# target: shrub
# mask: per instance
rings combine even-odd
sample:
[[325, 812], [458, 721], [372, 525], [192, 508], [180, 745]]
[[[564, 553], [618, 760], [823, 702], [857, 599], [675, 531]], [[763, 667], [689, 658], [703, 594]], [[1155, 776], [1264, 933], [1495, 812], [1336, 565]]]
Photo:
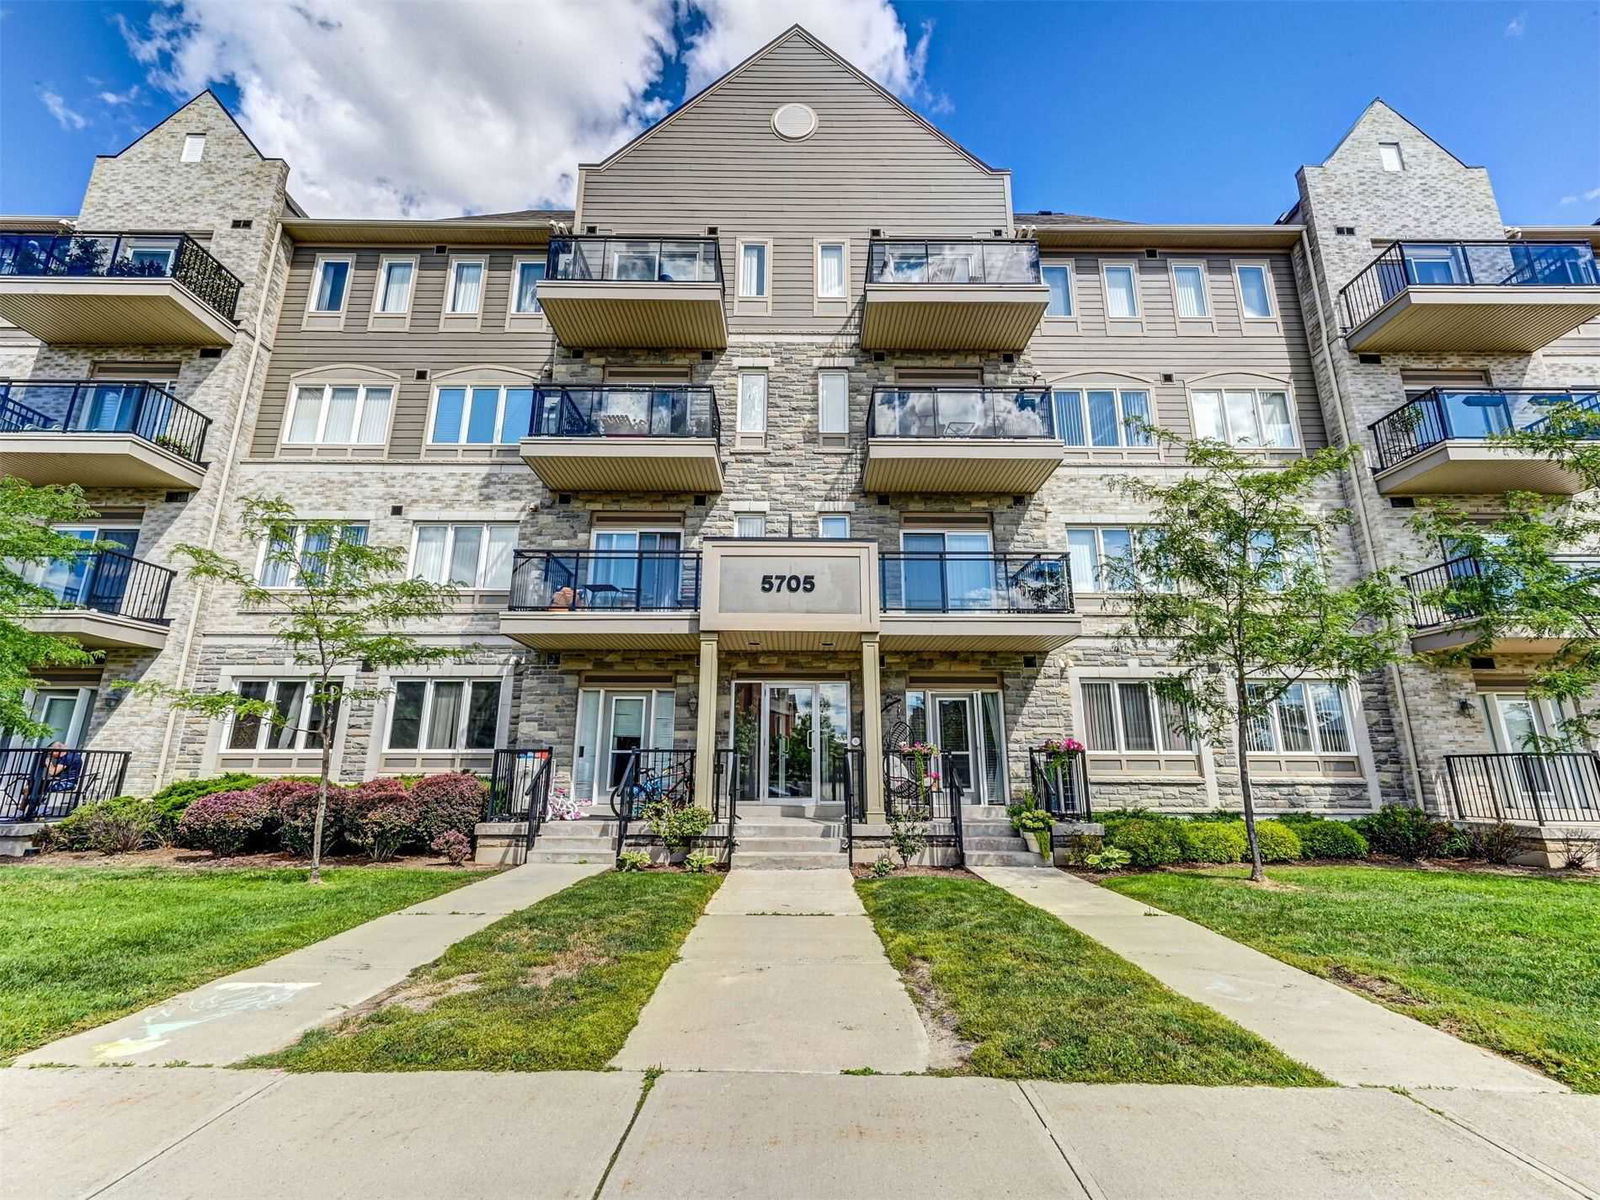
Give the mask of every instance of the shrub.
[[1305, 858], [1344, 859], [1365, 858], [1369, 851], [1367, 839], [1351, 825], [1341, 821], [1318, 820], [1294, 823], [1291, 827], [1299, 836]]
[[445, 829], [438, 829], [431, 837], [423, 838], [421, 832], [424, 801], [397, 779], [379, 778], [363, 782], [348, 793], [349, 815], [347, 824], [349, 841], [366, 852], [375, 861], [385, 861], [392, 858], [406, 845], [427, 845]]
[[706, 873], [715, 865], [716, 857], [708, 851], [700, 850], [694, 850], [686, 856], [683, 864], [685, 869], [691, 873]]
[[712, 813], [707, 809], [691, 806], [675, 806], [667, 801], [658, 801], [645, 808], [644, 817], [654, 834], [662, 839], [669, 851], [676, 852], [686, 849], [693, 839], [703, 835], [712, 822]]
[[1453, 831], [1451, 826], [1437, 821], [1420, 809], [1402, 805], [1388, 805], [1378, 812], [1352, 822], [1375, 852], [1394, 855], [1407, 862], [1438, 855]]
[[1187, 819], [1190, 824], [1218, 823], [1223, 824], [1242, 822], [1242, 814], [1241, 810], [1216, 809], [1190, 815]]
[[1184, 855], [1179, 822], [1169, 819], [1136, 818], [1117, 822], [1106, 828], [1105, 845], [1128, 853], [1132, 866], [1153, 867], [1166, 865], [1180, 861]]
[[873, 862], [871, 866], [871, 873], [874, 878], [883, 878], [892, 874], [895, 869], [892, 858], [887, 854], [880, 854]]
[[1474, 857], [1480, 858], [1490, 863], [1503, 865], [1508, 863], [1521, 851], [1521, 836], [1515, 827], [1509, 823], [1502, 822], [1491, 824], [1476, 824], [1468, 827], [1467, 832], [1470, 853]]
[[628, 850], [621, 853], [618, 857], [617, 870], [624, 872], [643, 871], [649, 867], [651, 861], [648, 852], [641, 850]]
[[469, 773], [458, 772], [424, 776], [409, 789], [416, 804], [417, 820], [417, 844], [426, 845], [439, 835], [452, 829], [469, 837], [483, 817], [488, 790], [479, 778]]
[[1258, 821], [1256, 826], [1257, 840], [1263, 862], [1279, 862], [1292, 861], [1302, 857], [1302, 846], [1300, 838], [1292, 828], [1277, 820]]
[[128, 852], [161, 844], [171, 833], [158, 807], [152, 801], [128, 796], [120, 796], [82, 805], [61, 821], [50, 826], [42, 846], [52, 850], [96, 851], [108, 855]]
[[1581, 828], [1564, 828], [1559, 831], [1556, 839], [1562, 867], [1569, 870], [1581, 870], [1588, 866], [1600, 847], [1600, 837]]
[[1243, 823], [1239, 821], [1224, 823], [1214, 820], [1191, 823], [1182, 830], [1183, 853], [1185, 860], [1199, 863], [1218, 864], [1239, 862], [1244, 856], [1247, 846]]
[[1130, 861], [1130, 855], [1125, 851], [1111, 846], [1100, 851], [1086, 855], [1084, 861], [1092, 869], [1103, 872], [1118, 870], [1128, 865]]
[[461, 866], [472, 853], [472, 843], [466, 836], [456, 830], [448, 830], [433, 839], [429, 848], [433, 851], [447, 858], [452, 866]]
[[269, 778], [240, 772], [232, 772], [210, 778], [177, 780], [167, 785], [153, 794], [150, 799], [165, 806], [175, 806], [179, 812], [194, 800], [206, 795], [222, 792], [243, 791], [262, 783], [269, 782]]
[[895, 854], [899, 858], [902, 867], [908, 867], [913, 859], [922, 853], [927, 845], [927, 824], [917, 819], [915, 815], [891, 810], [886, 816], [890, 831], [890, 842]]
[[262, 847], [275, 831], [278, 820], [278, 810], [273, 800], [254, 788], [244, 791], [222, 792], [202, 796], [188, 804], [177, 826], [177, 840], [181, 845], [208, 850], [219, 856], [237, 854], [247, 849]]

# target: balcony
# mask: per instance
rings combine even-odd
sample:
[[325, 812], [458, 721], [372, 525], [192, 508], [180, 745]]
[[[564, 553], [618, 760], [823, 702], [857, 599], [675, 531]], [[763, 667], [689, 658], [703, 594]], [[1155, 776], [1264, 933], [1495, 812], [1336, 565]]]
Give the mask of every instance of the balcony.
[[521, 442], [521, 457], [551, 491], [719, 493], [723, 485], [719, 451], [720, 421], [714, 390], [708, 386], [639, 386], [609, 385], [594, 387], [546, 387], [536, 391], [530, 435]]
[[183, 234], [86, 234], [56, 235], [0, 231], [0, 316], [49, 344], [165, 344], [199, 346], [231, 346], [241, 282], [193, 239]]
[[1443, 756], [1454, 817], [1464, 821], [1530, 822], [1538, 825], [1600, 823], [1600, 760], [1591, 752], [1573, 753], [1504, 753]]
[[1539, 349], [1600, 314], [1600, 273], [1589, 243], [1511, 241], [1507, 242], [1395, 242], [1339, 293], [1346, 344], [1351, 351], [1501, 351], [1527, 353]]
[[1063, 446], [1055, 430], [1050, 394], [1046, 389], [947, 388], [877, 389], [873, 393], [868, 422], [868, 446], [862, 487], [869, 493], [903, 493], [1030, 494], [1038, 490], [1062, 462]]
[[[1412, 596], [1413, 620], [1412, 651], [1419, 654], [1456, 651], [1476, 643], [1482, 637], [1478, 622], [1484, 615], [1484, 601], [1494, 595], [1492, 568], [1480, 559], [1468, 556], [1456, 558], [1405, 576], [1404, 581]], [[1568, 643], [1569, 637], [1512, 628], [1493, 638], [1486, 653], [1552, 654]], [[1593, 589], [1600, 589], [1600, 559], [1573, 557], [1560, 560], [1574, 581], [1592, 581]]]
[[194, 490], [200, 487], [207, 466], [202, 461], [210, 420], [153, 383], [32, 380], [0, 384], [0, 471], [38, 484], [76, 484], [87, 487], [125, 487]]
[[31, 631], [68, 637], [93, 650], [110, 648], [160, 650], [166, 643], [170, 621], [165, 612], [174, 572], [118, 551], [92, 550], [45, 564], [31, 564], [21, 568], [22, 577], [54, 599], [22, 623]]
[[1017, 351], [1025, 348], [1047, 306], [1049, 294], [1041, 279], [1038, 242], [1018, 240], [972, 241], [874, 240], [870, 245], [860, 343], [864, 349], [914, 351]]
[[62, 819], [83, 804], [106, 801], [123, 794], [123, 787], [130, 751], [67, 749], [45, 747], [12, 749], [0, 752], [0, 825]]
[[698, 646], [697, 620], [700, 603], [700, 555], [692, 551], [571, 551], [521, 550], [514, 552], [510, 602], [500, 621], [500, 633], [525, 645], [542, 650], [597, 649], [693, 650]]
[[551, 240], [545, 278], [539, 285], [539, 302], [559, 341], [571, 348], [621, 347], [675, 349], [723, 349], [728, 344], [719, 245], [716, 239], [682, 238], [565, 237]]
[[1081, 621], [1076, 617], [1067, 555], [1054, 553], [898, 552], [879, 555], [883, 645], [886, 650], [1051, 652], [1079, 636]]

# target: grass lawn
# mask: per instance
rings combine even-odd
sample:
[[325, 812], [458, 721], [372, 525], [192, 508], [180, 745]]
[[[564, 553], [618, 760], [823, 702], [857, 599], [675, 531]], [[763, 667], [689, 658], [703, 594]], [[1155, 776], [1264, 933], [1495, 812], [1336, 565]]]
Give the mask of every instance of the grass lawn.
[[29, 867], [0, 870], [0, 1064], [50, 1041], [113, 1019], [197, 985], [324, 938], [368, 920], [486, 876], [483, 872], [352, 868], [326, 871], [322, 887], [309, 887], [304, 870], [203, 870]]
[[374, 1008], [328, 1029], [311, 1030], [293, 1047], [243, 1064], [307, 1071], [496, 1070], [599, 1070], [619, 1051], [651, 994], [722, 879], [719, 875], [613, 872], [590, 877], [459, 942], [433, 963], [419, 969]]
[[857, 888], [896, 968], [906, 977], [923, 1008], [970, 1050], [956, 1074], [1062, 1081], [1203, 1084], [1319, 1085], [1328, 1081], [1209, 1008], [1179, 996], [1130, 963], [1046, 913], [979, 879], [904, 876], [857, 881]]
[[1349, 866], [1270, 869], [1270, 879], [1296, 890], [1259, 891], [1244, 884], [1237, 868], [1118, 877], [1105, 883], [1114, 890], [1188, 918], [1300, 968], [1351, 985], [1392, 1008], [1541, 1069], [1579, 1091], [1600, 1092], [1600, 884], [1586, 880]]

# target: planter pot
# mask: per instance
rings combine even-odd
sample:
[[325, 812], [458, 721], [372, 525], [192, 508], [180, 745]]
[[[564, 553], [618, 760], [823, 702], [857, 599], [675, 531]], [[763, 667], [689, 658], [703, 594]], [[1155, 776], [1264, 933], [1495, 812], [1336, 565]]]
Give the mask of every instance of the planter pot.
[[1047, 830], [1031, 831], [1030, 836], [1036, 847], [1041, 857], [1050, 858], [1052, 851], [1051, 842], [1052, 832]]

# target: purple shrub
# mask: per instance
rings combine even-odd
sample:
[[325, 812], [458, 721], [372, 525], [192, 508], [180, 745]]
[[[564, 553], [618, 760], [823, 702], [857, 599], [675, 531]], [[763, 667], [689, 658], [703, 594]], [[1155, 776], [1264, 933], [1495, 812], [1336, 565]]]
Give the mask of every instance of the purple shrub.
[[[318, 784], [310, 782], [282, 780], [260, 784], [253, 790], [269, 797], [280, 816], [280, 841], [285, 850], [299, 857], [310, 857], [318, 799]], [[350, 790], [330, 783], [323, 829], [322, 853], [327, 854], [347, 839], [350, 816]]]
[[388, 860], [406, 845], [426, 845], [427, 840], [419, 834], [419, 806], [416, 798], [399, 779], [376, 778], [362, 783], [350, 792], [349, 838], [375, 861]]
[[472, 845], [470, 839], [457, 830], [448, 830], [433, 839], [429, 848], [435, 852], [447, 858], [452, 866], [461, 866], [472, 853]]
[[428, 845], [440, 835], [453, 830], [468, 838], [483, 816], [487, 792], [483, 782], [472, 774], [463, 772], [427, 776], [416, 782], [410, 792], [418, 807], [418, 833], [421, 844]]
[[177, 825], [176, 840], [182, 846], [209, 850], [217, 856], [235, 855], [247, 849], [261, 848], [268, 842], [279, 821], [277, 805], [271, 796], [261, 794], [261, 788], [276, 786], [267, 784], [243, 791], [216, 793], [200, 797], [188, 805]]

